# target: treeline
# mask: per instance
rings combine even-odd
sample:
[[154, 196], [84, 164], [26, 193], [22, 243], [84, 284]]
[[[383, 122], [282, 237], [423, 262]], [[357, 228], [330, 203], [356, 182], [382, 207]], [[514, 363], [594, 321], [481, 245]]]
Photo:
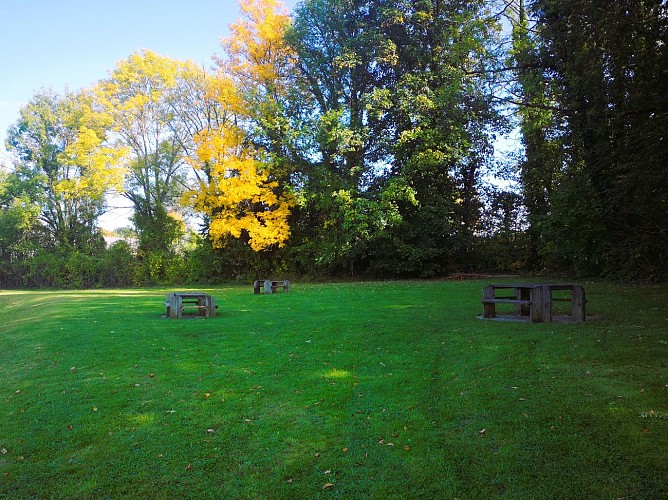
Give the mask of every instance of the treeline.
[[[303, 0], [289, 16], [276, 0], [241, 0], [243, 17], [231, 27], [213, 72], [146, 51], [132, 55], [91, 88], [61, 95], [46, 90], [35, 95], [9, 130], [7, 145], [15, 164], [0, 174], [0, 287], [86, 287], [247, 280], [276, 274], [317, 278], [337, 276], [430, 277], [459, 272], [563, 272], [615, 278], [662, 280], [668, 278], [667, 169], [668, 87], [667, 9], [664, 1], [523, 0], [421, 1]], [[132, 227], [122, 230], [128, 241], [106, 247], [98, 224], [108, 194], [116, 192], [133, 207]], [[509, 130], [519, 130], [522, 144], [512, 156], [495, 157], [494, 148]], [[185, 220], [198, 221], [194, 232]]]

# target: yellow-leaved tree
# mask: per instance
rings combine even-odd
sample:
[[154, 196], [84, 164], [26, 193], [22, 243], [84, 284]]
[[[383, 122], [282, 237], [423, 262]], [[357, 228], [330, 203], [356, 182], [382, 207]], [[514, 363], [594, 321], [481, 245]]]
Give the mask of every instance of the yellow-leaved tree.
[[275, 194], [279, 183], [271, 180], [266, 163], [260, 160], [258, 152], [252, 146], [243, 144], [245, 133], [235, 125], [226, 125], [214, 130], [201, 132], [196, 138], [198, 158], [208, 165], [211, 181], [208, 185], [201, 179], [200, 189], [194, 193], [194, 206], [198, 211], [208, 214], [211, 218], [209, 234], [215, 246], [222, 246], [227, 236], [238, 238], [245, 233], [248, 238], [248, 243], [254, 251], [262, 250], [274, 245], [282, 246], [288, 238], [290, 233], [287, 220], [293, 201], [289, 194]]
[[126, 159], [128, 173], [122, 195], [132, 203], [134, 210], [133, 220], [139, 236], [139, 251], [145, 253], [170, 251], [184, 230], [182, 220], [173, 216], [186, 181], [188, 167], [185, 157], [191, 153], [194, 132], [207, 110], [194, 109], [186, 117], [183, 111], [193, 99], [197, 100], [206, 84], [206, 74], [191, 61], [180, 61], [165, 57], [147, 50], [130, 55], [128, 59], [119, 61], [109, 77], [96, 86], [97, 107], [109, 117], [117, 146], [128, 152]]
[[290, 18], [280, 2], [273, 0], [239, 0], [244, 17], [230, 27], [231, 36], [221, 41], [227, 57], [218, 59], [219, 69], [217, 77], [210, 87], [210, 93], [226, 111], [227, 122], [202, 129], [195, 138], [195, 156], [190, 162], [196, 170], [208, 175], [197, 175], [198, 181], [194, 189], [187, 194], [192, 205], [210, 218], [209, 234], [214, 247], [223, 247], [228, 237], [245, 238], [252, 249], [258, 251], [275, 246], [282, 247], [290, 236], [288, 218], [295, 199], [287, 186], [287, 170], [280, 151], [283, 141], [280, 104], [285, 95], [287, 73], [291, 60], [291, 52], [283, 40], [284, 33], [290, 25]]

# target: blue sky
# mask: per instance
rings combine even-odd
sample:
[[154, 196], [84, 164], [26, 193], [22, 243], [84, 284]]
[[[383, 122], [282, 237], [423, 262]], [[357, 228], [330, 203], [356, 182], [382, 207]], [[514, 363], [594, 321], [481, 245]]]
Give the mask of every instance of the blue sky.
[[[220, 38], [229, 35], [228, 26], [241, 16], [237, 0], [0, 0], [0, 164], [10, 165], [9, 157], [4, 146], [7, 128], [18, 119], [19, 108], [30, 100], [35, 93], [42, 89], [50, 89], [61, 94], [66, 89], [74, 90], [90, 86], [99, 80], [107, 77], [118, 61], [125, 59], [137, 50], [149, 49], [163, 56], [184, 60], [189, 59], [207, 68], [213, 67], [212, 56], [220, 53]], [[103, 226], [111, 229], [125, 224], [131, 211], [109, 201], [117, 207], [101, 220]], [[291, 11], [298, 0], [283, 0], [285, 6]]]
[[[7, 128], [17, 120], [20, 106], [28, 102], [35, 93], [44, 87], [60, 93], [68, 88], [73, 90], [86, 87], [107, 76], [117, 63], [139, 49], [149, 49], [161, 55], [184, 60], [189, 59], [208, 68], [212, 66], [211, 56], [220, 52], [220, 38], [228, 35], [228, 26], [240, 17], [237, 0], [32, 0], [0, 0], [0, 160], [9, 163], [4, 146]], [[285, 6], [291, 11], [297, 0], [284, 0]]]

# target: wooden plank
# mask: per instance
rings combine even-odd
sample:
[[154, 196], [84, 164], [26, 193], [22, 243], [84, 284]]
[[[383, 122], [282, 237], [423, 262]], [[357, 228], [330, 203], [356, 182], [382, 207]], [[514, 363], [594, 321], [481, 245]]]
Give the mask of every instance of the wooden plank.
[[531, 304], [531, 300], [521, 300], [500, 298], [494, 298], [496, 299], [489, 300], [483, 299], [483, 303], [501, 303], [525, 305], [529, 305]]
[[273, 293], [272, 282], [271, 280], [265, 280], [264, 283], [264, 293], [268, 294], [272, 294]]
[[515, 313], [519, 316], [530, 316], [531, 296], [531, 289], [523, 286], [518, 286], [515, 290], [515, 297], [520, 300], [515, 306]]
[[495, 313], [495, 290], [494, 285], [489, 285], [484, 288], [483, 293], [483, 318], [494, 318], [496, 314]]
[[[540, 286], [532, 289], [532, 322], [552, 322], [552, 313], [551, 290], [549, 286]], [[533, 302], [534, 293], [538, 296], [537, 300]]]
[[572, 295], [572, 303], [571, 310], [572, 320], [576, 322], [584, 322], [586, 319], [586, 313], [585, 309], [586, 303], [584, 286], [583, 288], [581, 285], [574, 285]]
[[532, 303], [531, 308], [531, 321], [535, 323], [546, 322], [551, 322], [551, 295], [549, 287], [545, 286], [539, 286], [531, 289], [531, 299]]
[[171, 307], [171, 313], [170, 317], [174, 319], [178, 319], [182, 317], [182, 297], [177, 293], [172, 294]]

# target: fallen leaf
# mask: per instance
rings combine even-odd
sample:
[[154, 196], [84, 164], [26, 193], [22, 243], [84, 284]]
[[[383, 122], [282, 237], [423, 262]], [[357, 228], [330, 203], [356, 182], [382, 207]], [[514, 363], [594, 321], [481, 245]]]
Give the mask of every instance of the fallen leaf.
[[185, 470], [191, 470], [192, 468], [192, 464], [188, 464], [185, 468]]
[[317, 458], [321, 456], [321, 453], [320, 452], [316, 452], [314, 456]]
[[92, 407], [92, 411], [97, 412], [97, 407]]
[[406, 451], [410, 451], [410, 447], [406, 445], [403, 449]]
[[207, 432], [210, 433], [214, 433], [215, 431], [215, 429], [211, 428], [207, 429]]
[[483, 429], [479, 431], [479, 435], [482, 436], [484, 436], [486, 432], [486, 431], [487, 430]]
[[347, 446], [346, 448], [345, 446], [342, 450], [343, 452], [347, 452], [348, 450]]
[[1, 453], [4, 454], [8, 454], [8, 450], [6, 448], [2, 448]]
[[291, 484], [295, 481], [291, 478], [286, 481], [288, 484]]
[[331, 474], [331, 470], [327, 469], [329, 470], [325, 470], [324, 473], [324, 474], [328, 475], [326, 474]]
[[327, 483], [323, 485], [322, 489], [325, 490], [333, 489], [334, 485], [333, 483]]
[[150, 378], [155, 378], [155, 374], [151, 373], [149, 375]]

